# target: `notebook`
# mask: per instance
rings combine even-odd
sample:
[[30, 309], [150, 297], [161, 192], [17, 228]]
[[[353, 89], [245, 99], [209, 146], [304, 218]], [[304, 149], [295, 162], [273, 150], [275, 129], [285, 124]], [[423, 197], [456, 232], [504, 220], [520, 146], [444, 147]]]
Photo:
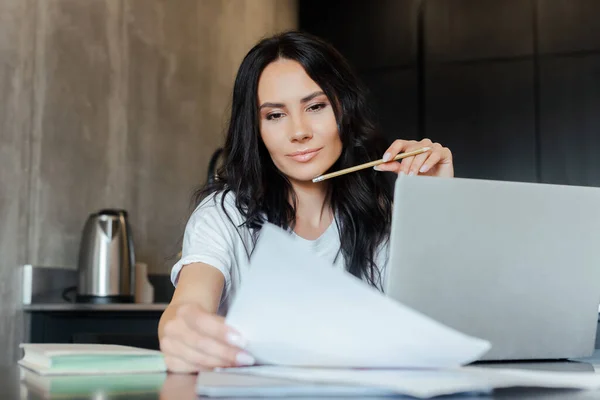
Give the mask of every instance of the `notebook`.
[[35, 398], [56, 399], [60, 398], [71, 399], [75, 397], [82, 398], [94, 398], [99, 392], [111, 398], [115, 396], [125, 396], [154, 395], [159, 392], [167, 376], [166, 372], [139, 373], [133, 374], [128, 373], [105, 375], [42, 375], [24, 368], [20, 368], [20, 379], [22, 386], [27, 393], [36, 394]]
[[70, 375], [138, 373], [161, 372], [167, 371], [162, 353], [158, 351], [127, 346], [96, 344], [23, 344], [19, 346], [24, 350], [24, 355], [18, 364], [41, 375]]

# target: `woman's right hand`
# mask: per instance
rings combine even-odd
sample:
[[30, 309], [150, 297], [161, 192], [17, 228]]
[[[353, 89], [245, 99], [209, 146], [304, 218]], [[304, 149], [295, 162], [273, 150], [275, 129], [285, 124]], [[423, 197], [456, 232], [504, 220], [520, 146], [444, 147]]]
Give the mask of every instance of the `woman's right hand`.
[[225, 324], [224, 318], [203, 310], [200, 306], [193, 304], [182, 304], [177, 309], [176, 316], [165, 323], [164, 334], [160, 342], [160, 348], [164, 355], [167, 368], [170, 372], [185, 373], [192, 373], [204, 370], [208, 370], [218, 367], [229, 367], [251, 365], [255, 362], [252, 356], [243, 350], [245, 343], [240, 334]]

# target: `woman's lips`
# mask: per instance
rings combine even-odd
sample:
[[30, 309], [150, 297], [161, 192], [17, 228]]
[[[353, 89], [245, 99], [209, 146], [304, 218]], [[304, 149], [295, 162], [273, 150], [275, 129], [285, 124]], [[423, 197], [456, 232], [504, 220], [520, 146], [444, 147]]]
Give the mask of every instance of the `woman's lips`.
[[307, 162], [313, 159], [319, 153], [322, 148], [318, 148], [316, 149], [311, 149], [297, 152], [289, 154], [288, 157], [289, 157], [298, 162]]

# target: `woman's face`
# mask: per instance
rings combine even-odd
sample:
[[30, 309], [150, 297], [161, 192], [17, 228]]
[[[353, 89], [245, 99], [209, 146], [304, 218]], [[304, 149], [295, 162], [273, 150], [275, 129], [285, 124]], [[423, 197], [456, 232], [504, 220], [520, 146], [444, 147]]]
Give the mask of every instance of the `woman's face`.
[[340, 139], [335, 116], [329, 100], [318, 85], [309, 77], [298, 62], [280, 58], [266, 67], [260, 77], [258, 85], [258, 100], [261, 137], [276, 167], [292, 181], [309, 181], [328, 170], [335, 163], [342, 151], [342, 144]]

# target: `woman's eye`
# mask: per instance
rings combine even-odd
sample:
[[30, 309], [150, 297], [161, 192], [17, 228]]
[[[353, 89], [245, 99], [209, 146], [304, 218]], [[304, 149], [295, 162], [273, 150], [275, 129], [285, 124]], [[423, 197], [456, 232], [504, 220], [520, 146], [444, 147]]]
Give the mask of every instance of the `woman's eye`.
[[313, 105], [308, 108], [309, 111], [318, 111], [324, 108], [327, 105], [324, 103], [320, 103]]
[[270, 113], [272, 114], [268, 114], [266, 118], [268, 120], [275, 120], [280, 119], [283, 115], [283, 113]]

